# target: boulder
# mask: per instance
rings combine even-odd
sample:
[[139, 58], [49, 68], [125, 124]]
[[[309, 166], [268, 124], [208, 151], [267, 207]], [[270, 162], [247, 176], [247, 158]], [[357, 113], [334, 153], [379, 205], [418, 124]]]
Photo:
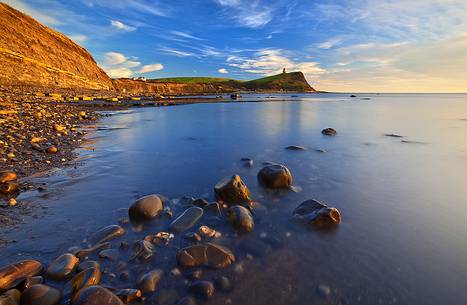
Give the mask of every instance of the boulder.
[[21, 300], [20, 305], [59, 305], [61, 302], [62, 295], [60, 290], [41, 284], [36, 284], [27, 289], [23, 292], [21, 296]]
[[145, 293], [154, 292], [157, 288], [157, 286], [163, 274], [163, 270], [159, 269], [156, 269], [141, 275], [137, 280], [137, 288], [143, 292], [141, 293]]
[[292, 176], [290, 170], [286, 166], [279, 164], [271, 164], [273, 165], [268, 165], [262, 168], [259, 172], [257, 177], [260, 184], [265, 187], [274, 189], [283, 188], [289, 188], [292, 183]]
[[334, 226], [340, 223], [341, 219], [339, 211], [335, 208], [329, 207], [325, 204], [313, 199], [312, 200], [308, 200], [300, 204], [293, 212], [293, 217], [298, 220], [305, 223], [309, 224], [317, 228], [322, 228]]
[[206, 244], [198, 244], [190, 246], [180, 250], [177, 256], [177, 262], [180, 267], [207, 267], [219, 269], [220, 268], [224, 268], [229, 266], [235, 261], [235, 257], [233, 253], [227, 248], [213, 243], [208, 243]]
[[79, 263], [79, 259], [75, 255], [67, 253], [60, 256], [53, 261], [49, 266], [46, 272], [46, 277], [56, 280], [62, 280], [67, 278], [74, 272], [77, 267]]
[[215, 185], [214, 190], [217, 199], [229, 204], [238, 204], [245, 203], [250, 201], [250, 192], [249, 190], [242, 180], [239, 175], [235, 175], [231, 177], [226, 177], [220, 181]]
[[74, 294], [83, 288], [90, 286], [97, 285], [100, 283], [101, 277], [101, 273], [99, 269], [100, 268], [91, 267], [75, 275], [72, 280], [72, 294]]
[[331, 128], [326, 128], [321, 131], [321, 132], [323, 135], [332, 136], [336, 135], [337, 133], [337, 131], [335, 129]]
[[202, 208], [198, 207], [191, 207], [187, 209], [169, 225], [169, 227], [170, 231], [175, 232], [182, 232], [187, 230], [193, 227], [202, 217], [204, 212]]
[[28, 277], [32, 277], [41, 274], [43, 270], [42, 264], [40, 262], [33, 260], [26, 260], [11, 264], [0, 269], [0, 291], [8, 290], [8, 289], [12, 288]]
[[12, 181], [16, 181], [18, 178], [16, 173], [12, 171], [10, 171], [6, 170], [8, 171], [0, 171], [0, 184], [1, 184]]
[[254, 221], [252, 216], [249, 210], [242, 206], [236, 205], [238, 206], [233, 206], [228, 209], [227, 213], [227, 217], [230, 224], [238, 231], [247, 233], [253, 231], [254, 225]]
[[163, 201], [159, 195], [149, 195], [139, 199], [132, 204], [129, 209], [129, 216], [131, 221], [148, 221], [152, 220], [158, 216], [163, 209]]
[[120, 236], [124, 235], [125, 231], [121, 226], [117, 225], [112, 225], [105, 227], [96, 232], [90, 237], [89, 236], [88, 242], [92, 245], [94, 245], [99, 244]]
[[100, 286], [90, 286], [80, 290], [72, 299], [71, 305], [124, 305], [124, 303], [114, 294], [109, 290]]

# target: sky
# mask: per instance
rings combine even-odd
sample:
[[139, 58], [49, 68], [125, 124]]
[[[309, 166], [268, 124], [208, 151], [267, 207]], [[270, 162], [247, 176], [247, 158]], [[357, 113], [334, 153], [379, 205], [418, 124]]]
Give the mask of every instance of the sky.
[[148, 78], [183, 76], [212, 76], [247, 80], [280, 73], [284, 67], [289, 71], [302, 71], [314, 89], [337, 92], [467, 92], [467, 0], [461, 0], [319, 0], [80, 0], [1, 0], [6, 3], [30, 15], [50, 27], [67, 35], [90, 52], [102, 68], [112, 77], [144, 76]]

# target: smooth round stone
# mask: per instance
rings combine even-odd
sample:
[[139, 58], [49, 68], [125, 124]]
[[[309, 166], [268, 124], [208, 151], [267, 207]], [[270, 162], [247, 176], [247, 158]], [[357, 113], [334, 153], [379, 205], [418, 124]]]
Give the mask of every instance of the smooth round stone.
[[111, 261], [115, 261], [118, 259], [119, 255], [119, 250], [115, 249], [106, 249], [99, 252], [99, 258], [104, 259], [110, 260]]
[[208, 281], [198, 281], [193, 283], [188, 287], [188, 291], [196, 297], [204, 299], [208, 299], [212, 297], [214, 295], [215, 289], [214, 285], [212, 282]]
[[60, 305], [62, 296], [60, 290], [41, 284], [36, 284], [25, 290], [21, 296], [21, 300], [20, 305]]
[[179, 300], [176, 304], [177, 305], [196, 305], [196, 299], [190, 296], [187, 296]]
[[93, 268], [100, 269], [100, 265], [97, 261], [91, 260], [86, 260], [88, 261], [84, 261], [79, 264], [77, 270], [79, 272], [83, 271], [89, 268]]
[[0, 305], [17, 305], [20, 303], [21, 293], [19, 290], [15, 289], [11, 289], [0, 295]]
[[219, 269], [228, 267], [235, 261], [235, 257], [233, 253], [227, 248], [213, 243], [208, 243], [206, 244], [198, 244], [190, 246], [180, 250], [177, 255], [177, 262], [180, 267], [207, 267]]
[[157, 269], [146, 273], [140, 276], [137, 281], [137, 288], [141, 290], [144, 293], [152, 292], [156, 290], [159, 282], [163, 274], [163, 270]]
[[80, 290], [72, 299], [71, 305], [125, 305], [117, 296], [107, 289], [100, 286], [90, 286]]
[[0, 171], [0, 184], [1, 184], [12, 181], [16, 181], [18, 178], [16, 173], [12, 171]]
[[10, 194], [11, 194], [17, 191], [19, 187], [19, 185], [17, 182], [13, 181], [9, 181], [2, 184], [0, 184], [0, 192], [7, 195]]
[[335, 129], [331, 128], [326, 128], [321, 131], [321, 132], [323, 135], [332, 136], [336, 135], [337, 133], [337, 131]]
[[252, 216], [249, 210], [242, 206], [233, 206], [229, 208], [227, 212], [227, 216], [228, 220], [235, 229], [241, 232], [247, 233], [253, 231], [254, 225], [254, 221]]
[[72, 280], [72, 292], [73, 294], [83, 288], [94, 285], [98, 285], [100, 283], [101, 277], [101, 273], [99, 269], [100, 268], [91, 267], [75, 275]]
[[239, 175], [235, 175], [230, 177], [226, 177], [220, 181], [215, 185], [214, 190], [217, 199], [230, 204], [236, 204], [245, 203], [250, 201], [250, 191], [242, 180]]
[[75, 270], [79, 263], [79, 259], [72, 254], [67, 253], [60, 256], [53, 261], [49, 266], [46, 272], [46, 276], [52, 279], [57, 280], [61, 280], [65, 279], [71, 275]]
[[229, 278], [225, 276], [221, 276], [215, 280], [215, 284], [217, 288], [221, 291], [226, 292], [228, 292], [232, 290], [232, 284]]
[[163, 209], [163, 201], [160, 196], [156, 195], [149, 195], [139, 199], [132, 204], [129, 209], [129, 216], [131, 221], [149, 221], [157, 217]]
[[121, 226], [117, 225], [111, 225], [101, 229], [92, 235], [88, 240], [91, 245], [94, 245], [99, 244], [120, 236], [124, 235], [125, 231]]
[[288, 146], [284, 149], [288, 150], [295, 151], [301, 151], [306, 150], [306, 148], [302, 146], [292, 145], [290, 146]]
[[27, 278], [19, 284], [19, 288], [20, 286], [22, 291], [23, 290], [29, 288], [34, 285], [38, 284], [42, 284], [44, 281], [43, 277], [41, 276], [35, 276], [33, 277], [29, 277]]
[[204, 212], [202, 208], [198, 207], [191, 207], [187, 209], [169, 225], [169, 227], [170, 231], [175, 232], [182, 232], [187, 230], [193, 227], [202, 217]]
[[309, 224], [317, 228], [326, 228], [334, 226], [340, 224], [341, 220], [340, 212], [335, 208], [328, 207], [327, 205], [316, 200], [311, 200], [303, 201], [298, 207], [294, 209], [293, 213], [293, 217], [298, 220], [305, 223]]
[[259, 183], [265, 187], [274, 189], [283, 188], [289, 188], [292, 183], [292, 176], [290, 170], [286, 166], [279, 164], [269, 165], [264, 167], [259, 171], [258, 175], [258, 179]]
[[142, 292], [140, 290], [136, 289], [121, 289], [116, 291], [115, 290], [115, 295], [116, 295], [126, 304], [127, 304], [136, 300], [142, 296]]
[[25, 260], [19, 262], [8, 265], [0, 269], [0, 290], [7, 290], [14, 287], [26, 278], [35, 276], [40, 274], [43, 270], [42, 264], [40, 262], [33, 260]]

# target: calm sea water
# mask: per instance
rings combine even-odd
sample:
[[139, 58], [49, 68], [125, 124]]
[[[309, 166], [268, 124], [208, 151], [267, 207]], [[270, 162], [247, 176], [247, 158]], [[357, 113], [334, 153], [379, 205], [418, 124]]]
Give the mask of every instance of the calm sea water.
[[[34, 257], [46, 262], [82, 240], [104, 225], [115, 224], [133, 200], [145, 194], [158, 193], [174, 199], [187, 195], [213, 199], [213, 186], [222, 177], [236, 173], [241, 176], [252, 192], [254, 199], [264, 206], [256, 221], [255, 232], [248, 236], [234, 237], [227, 227], [220, 227], [226, 236], [222, 241], [231, 247], [238, 257], [238, 266], [226, 271], [236, 280], [234, 292], [216, 294], [211, 304], [223, 304], [229, 299], [236, 304], [466, 304], [467, 293], [467, 95], [360, 95], [356, 97], [330, 95], [245, 96], [242, 100], [263, 100], [265, 103], [236, 103], [196, 104], [173, 107], [143, 108], [117, 113], [101, 122], [99, 130], [91, 134], [87, 149], [82, 149], [83, 165], [45, 179], [49, 185], [49, 193], [22, 195], [37, 206], [38, 219], [28, 219], [24, 225], [3, 234], [18, 241], [0, 250], [0, 265], [27, 257]], [[303, 201], [313, 197], [341, 210], [342, 223], [336, 231], [318, 232], [290, 221], [292, 210]], [[256, 176], [264, 161], [282, 162], [290, 168], [299, 192], [267, 193], [257, 185]], [[167, 274], [160, 289], [159, 304], [168, 303], [185, 294], [183, 279]], [[176, 239], [171, 249], [160, 249], [150, 266], [137, 266], [137, 271], [160, 265], [169, 272], [175, 265], [174, 251], [184, 243]], [[129, 232], [129, 238], [137, 239], [166, 228], [167, 222], [161, 221], [142, 232]], [[258, 240], [266, 235], [279, 240], [279, 247], [256, 252], [252, 247], [262, 249]], [[337, 137], [325, 137], [319, 132], [328, 126], [338, 130]], [[329, 286], [331, 293], [326, 299], [316, 291], [319, 285]], [[255, 166], [246, 169], [240, 161], [242, 157], [252, 158]], [[305, 146], [307, 151], [290, 151], [283, 149], [291, 144]], [[131, 288], [131, 283], [123, 283], [107, 278], [112, 285]], [[215, 277], [215, 272], [207, 271], [205, 278]], [[389, 137], [384, 134], [399, 134], [404, 138]]]

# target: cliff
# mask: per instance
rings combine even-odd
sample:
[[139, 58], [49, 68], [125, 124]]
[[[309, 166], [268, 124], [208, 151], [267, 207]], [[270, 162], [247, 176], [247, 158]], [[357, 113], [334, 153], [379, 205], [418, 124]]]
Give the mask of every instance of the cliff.
[[83, 48], [64, 35], [41, 24], [30, 17], [3, 3], [0, 3], [0, 85], [13, 86], [28, 86], [54, 88], [87, 89], [113, 89], [112, 81], [107, 75], [96, 63], [92, 56]]

